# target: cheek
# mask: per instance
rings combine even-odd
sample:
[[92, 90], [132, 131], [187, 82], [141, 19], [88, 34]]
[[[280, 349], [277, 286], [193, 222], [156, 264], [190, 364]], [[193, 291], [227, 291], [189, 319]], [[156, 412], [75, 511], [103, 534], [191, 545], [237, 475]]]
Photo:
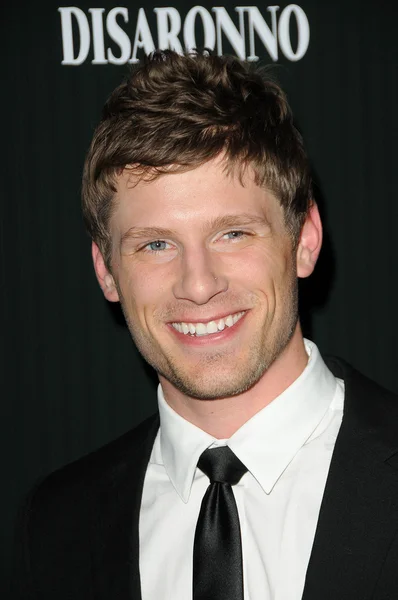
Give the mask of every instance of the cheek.
[[130, 314], [135, 313], [140, 319], [140, 315], [144, 316], [147, 311], [153, 312], [166, 295], [166, 289], [168, 277], [163, 274], [159, 273], [159, 269], [150, 269], [147, 267], [139, 267], [129, 265], [120, 270], [120, 275], [119, 284], [124, 304]]
[[272, 293], [272, 290], [277, 289], [282, 286], [288, 279], [290, 282], [293, 265], [293, 260], [292, 253], [280, 248], [270, 247], [264, 247], [262, 248], [246, 248], [244, 253], [232, 260], [228, 266], [230, 275], [239, 278], [252, 286], [252, 289], [257, 288]]

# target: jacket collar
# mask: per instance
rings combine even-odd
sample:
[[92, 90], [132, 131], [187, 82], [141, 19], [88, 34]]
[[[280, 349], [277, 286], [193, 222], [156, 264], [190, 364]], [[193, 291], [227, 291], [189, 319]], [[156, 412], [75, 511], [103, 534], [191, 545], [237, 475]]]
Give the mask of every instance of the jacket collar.
[[338, 598], [360, 598], [366, 600], [373, 598], [375, 586], [389, 547], [398, 527], [398, 425], [398, 406], [396, 397], [358, 373], [341, 360], [333, 359], [327, 362], [333, 373], [345, 381], [345, 400], [343, 421], [335, 446], [320, 512], [302, 600], [334, 600]]
[[109, 466], [100, 477], [99, 485], [93, 491], [95, 495], [92, 504], [95, 509], [92, 516], [92, 540], [90, 545], [92, 549], [93, 597], [98, 600], [141, 600], [141, 590], [139, 568], [139, 515], [145, 474], [155, 438], [159, 427], [159, 417], [155, 415], [114, 443], [111, 451], [107, 450], [107, 462]]

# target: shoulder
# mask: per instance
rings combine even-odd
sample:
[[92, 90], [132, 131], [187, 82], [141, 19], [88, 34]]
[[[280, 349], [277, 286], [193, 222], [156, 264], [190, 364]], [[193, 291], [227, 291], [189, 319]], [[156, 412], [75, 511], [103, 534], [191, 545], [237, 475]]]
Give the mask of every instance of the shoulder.
[[[66, 571], [81, 574], [82, 581], [88, 581], [87, 571], [92, 551], [92, 539], [99, 539], [97, 545], [101, 546], [116, 517], [123, 518], [127, 530], [132, 528], [132, 513], [139, 505], [145, 472], [159, 424], [159, 416], [155, 415], [124, 435], [96, 451], [48, 475], [32, 489], [19, 513], [16, 529], [14, 584], [18, 597], [27, 598], [36, 585], [36, 578], [47, 590], [54, 584], [57, 591]], [[65, 580], [65, 589], [69, 590], [64, 597], [84, 597], [69, 591], [80, 581], [78, 577]], [[43, 597], [54, 597], [52, 593], [47, 595], [43, 593]], [[55, 593], [56, 597], [60, 597], [60, 593]]]
[[118, 481], [130, 475], [138, 477], [141, 471], [145, 470], [159, 426], [159, 418], [156, 414], [115, 440], [93, 452], [61, 468], [47, 476], [37, 483], [30, 493], [27, 500], [27, 508], [30, 513], [40, 508], [40, 512], [50, 513], [54, 506], [58, 513], [60, 503], [67, 503], [70, 507], [77, 506], [81, 507], [85, 504], [90, 508], [93, 499], [101, 488], [106, 488], [116, 485]]
[[326, 356], [325, 361], [328, 367], [336, 377], [343, 379], [345, 383], [348, 387], [348, 391], [356, 394], [360, 394], [364, 397], [368, 397], [379, 398], [395, 407], [398, 401], [398, 395], [390, 391], [365, 375], [353, 367], [343, 359], [333, 356]]
[[359, 430], [371, 432], [383, 439], [386, 444], [396, 448], [398, 437], [398, 395], [390, 391], [364, 375], [343, 360], [336, 357], [325, 357], [325, 362], [334, 375], [344, 381], [345, 387], [344, 418], [347, 423]]

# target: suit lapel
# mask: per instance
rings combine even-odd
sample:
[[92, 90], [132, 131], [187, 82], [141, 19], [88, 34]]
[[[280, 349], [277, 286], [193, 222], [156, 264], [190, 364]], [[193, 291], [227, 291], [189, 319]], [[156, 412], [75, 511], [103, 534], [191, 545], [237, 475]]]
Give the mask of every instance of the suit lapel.
[[389, 547], [398, 527], [398, 474], [396, 466], [397, 442], [397, 421], [394, 416], [398, 417], [396, 398], [346, 366], [336, 372], [336, 364], [330, 366], [337, 376], [345, 380], [345, 402], [343, 422], [336, 442], [320, 512], [315, 538], [306, 578], [303, 600], [348, 600], [354, 598], [365, 600], [373, 598], [376, 584]]
[[146, 421], [132, 432], [126, 435], [124, 443], [118, 444], [115, 453], [109, 461], [110, 466], [95, 493], [95, 510], [93, 515], [92, 536], [92, 570], [95, 600], [141, 600], [141, 590], [139, 568], [139, 515], [144, 479], [154, 440], [159, 427], [159, 420], [157, 415]]

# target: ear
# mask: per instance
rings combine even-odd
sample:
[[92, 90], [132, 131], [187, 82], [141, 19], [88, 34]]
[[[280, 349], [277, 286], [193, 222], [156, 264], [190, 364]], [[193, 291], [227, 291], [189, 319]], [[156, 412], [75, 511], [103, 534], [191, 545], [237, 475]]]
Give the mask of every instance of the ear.
[[96, 273], [97, 279], [106, 299], [111, 302], [115, 302], [119, 301], [119, 297], [113, 276], [112, 275], [107, 268], [102, 254], [95, 242], [92, 242], [92, 255], [95, 273]]
[[318, 208], [315, 202], [311, 206], [303, 225], [297, 250], [297, 273], [298, 277], [303, 278], [307, 277], [313, 272], [321, 249], [322, 241], [322, 225]]

